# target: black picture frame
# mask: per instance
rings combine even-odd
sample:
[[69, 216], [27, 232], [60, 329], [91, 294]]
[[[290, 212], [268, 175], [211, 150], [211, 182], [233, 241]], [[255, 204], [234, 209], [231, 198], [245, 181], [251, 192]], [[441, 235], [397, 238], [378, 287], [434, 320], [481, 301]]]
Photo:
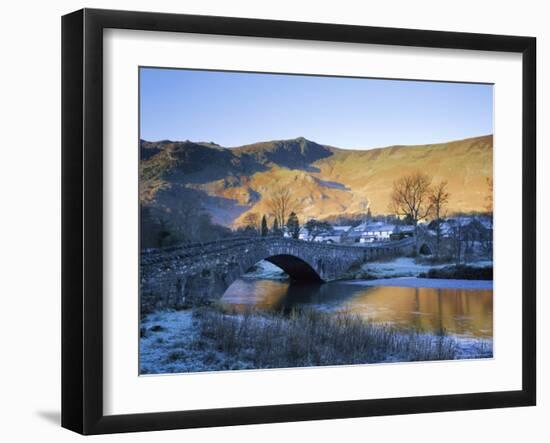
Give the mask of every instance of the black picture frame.
[[[431, 31], [237, 18], [89, 9], [83, 9], [64, 16], [62, 20], [62, 426], [82, 434], [95, 434], [311, 420], [524, 406], [536, 404], [536, 38], [526, 37]], [[522, 280], [522, 390], [493, 392], [299, 404], [290, 404], [106, 416], [103, 412], [103, 345], [102, 341], [103, 307], [102, 291], [103, 277], [103, 150], [102, 146], [103, 128], [103, 30], [109, 28], [325, 41], [508, 52], [522, 54], [523, 73], [522, 122], [523, 185]]]

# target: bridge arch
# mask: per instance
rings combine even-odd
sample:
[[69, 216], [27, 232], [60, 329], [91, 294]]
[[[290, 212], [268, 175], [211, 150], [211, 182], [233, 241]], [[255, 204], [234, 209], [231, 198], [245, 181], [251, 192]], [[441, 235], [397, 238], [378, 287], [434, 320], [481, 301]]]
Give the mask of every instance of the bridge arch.
[[433, 255], [433, 251], [431, 246], [427, 243], [423, 243], [420, 247], [419, 250], [419, 254], [424, 256]]
[[248, 263], [242, 266], [233, 273], [227, 274], [219, 286], [216, 298], [222, 298], [235, 282], [244, 277], [250, 270], [255, 268], [262, 261], [268, 262], [276, 266], [288, 275], [291, 282], [320, 284], [324, 281], [312, 265], [303, 259], [293, 255], [287, 254], [280, 254], [267, 257], [255, 262], [253, 265], [247, 268], [248, 264], [256, 259], [251, 258], [247, 261]]
[[396, 250], [411, 246], [402, 242], [364, 247], [323, 244], [279, 237], [260, 237], [258, 238], [240, 238], [208, 243], [146, 251], [142, 253], [140, 268], [140, 293], [142, 310], [147, 311], [170, 308], [178, 309], [211, 303], [221, 298], [229, 286], [261, 260], [266, 260], [281, 268], [292, 278], [296, 280], [320, 282], [336, 280], [343, 277], [351, 267], [383, 255], [394, 254]]
[[[316, 282], [320, 283], [326, 280], [321, 277], [321, 269], [316, 267], [316, 263], [307, 257], [294, 251], [289, 251], [285, 253], [272, 253], [272, 251], [259, 250], [261, 251], [251, 251], [235, 261], [233, 266], [226, 266], [224, 271], [220, 271], [211, 273], [208, 292], [210, 300], [215, 300], [220, 299], [231, 285], [245, 274], [254, 266], [258, 263], [264, 260], [269, 262], [280, 268], [289, 275], [290, 279], [295, 281], [310, 282]], [[189, 289], [186, 294], [182, 294], [185, 299], [197, 292]], [[196, 300], [186, 300], [186, 304], [197, 305]], [[197, 304], [204, 304], [206, 303], [200, 302]], [[199, 280], [204, 281], [204, 277]]]
[[319, 282], [323, 281], [319, 273], [315, 270], [313, 266], [303, 259], [290, 254], [280, 254], [263, 259], [277, 266], [287, 273], [291, 279], [305, 281], [312, 281]]

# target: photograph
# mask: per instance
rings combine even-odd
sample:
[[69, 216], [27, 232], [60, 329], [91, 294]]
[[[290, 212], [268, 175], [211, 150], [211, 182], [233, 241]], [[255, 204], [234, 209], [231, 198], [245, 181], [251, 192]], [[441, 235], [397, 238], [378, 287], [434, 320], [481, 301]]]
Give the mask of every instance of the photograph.
[[493, 84], [182, 69], [139, 67], [139, 134], [140, 282], [139, 375], [475, 359], [493, 358]]
[[379, 2], [332, 2], [192, 0], [184, 2], [31, 0], [4, 3], [2, 91], [3, 152], [2, 283], [3, 304], [0, 442], [73, 443], [89, 436], [93, 442], [334, 443], [349, 436], [400, 443], [541, 442], [550, 432], [550, 384], [540, 380], [550, 370], [550, 327], [540, 302], [550, 290], [544, 270], [550, 267], [550, 171], [550, 155], [541, 155], [550, 116], [550, 87], [541, 88], [542, 79], [550, 76], [550, 28], [543, 3], [532, 0], [515, 5], [495, 1], [450, 5], [434, 0]]

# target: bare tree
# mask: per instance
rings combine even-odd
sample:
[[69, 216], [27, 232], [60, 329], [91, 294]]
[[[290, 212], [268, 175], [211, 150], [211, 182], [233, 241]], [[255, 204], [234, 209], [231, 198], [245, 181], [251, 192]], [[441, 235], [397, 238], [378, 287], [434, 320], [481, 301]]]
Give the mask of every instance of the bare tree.
[[291, 236], [292, 238], [297, 239], [299, 238], [299, 234], [300, 228], [299, 220], [295, 212], [291, 212], [288, 219], [286, 226], [288, 230], [288, 232]]
[[261, 221], [261, 230], [260, 232], [262, 237], [264, 237], [268, 236], [269, 232], [269, 230], [267, 224], [267, 220], [265, 215], [263, 215]]
[[273, 224], [272, 231], [272, 235], [277, 236], [283, 236], [283, 232], [279, 225], [277, 218], [275, 218]]
[[410, 219], [416, 226], [418, 221], [427, 217], [431, 210], [431, 205], [429, 197], [430, 193], [431, 178], [426, 174], [419, 172], [402, 177], [393, 183], [393, 190], [391, 196], [391, 207], [394, 213], [399, 216], [404, 216]]
[[267, 201], [267, 206], [271, 214], [277, 222], [279, 227], [285, 226], [286, 221], [291, 212], [297, 212], [298, 204], [292, 196], [292, 194], [289, 188], [278, 188], [272, 192]]
[[442, 220], [446, 215], [446, 211], [445, 209], [449, 200], [449, 194], [447, 190], [448, 181], [443, 181], [431, 187], [428, 199], [430, 204], [435, 225], [436, 235], [436, 258], [439, 259], [440, 254], [441, 226]]
[[201, 241], [201, 235], [202, 225], [198, 221], [200, 217], [204, 212], [196, 195], [191, 191], [185, 193], [186, 198], [178, 198], [174, 195], [170, 195], [169, 200], [166, 196], [168, 203], [164, 209], [164, 217], [172, 228], [174, 233], [182, 243], [191, 243]]
[[[148, 244], [154, 247], [161, 247], [176, 244], [185, 244], [215, 240], [228, 237], [232, 235], [229, 229], [213, 222], [209, 213], [202, 207], [199, 193], [191, 189], [181, 189], [178, 193], [168, 192], [164, 195], [164, 203], [160, 205], [150, 205], [149, 213], [145, 213], [141, 221], [141, 236], [144, 246]], [[155, 240], [152, 245], [150, 239]]]
[[363, 223], [365, 223], [365, 224], [369, 221], [370, 217], [370, 204], [369, 200], [365, 198], [360, 204], [362, 210], [363, 218]]
[[254, 212], [249, 212], [251, 213], [247, 213], [243, 219], [243, 225], [247, 228], [253, 231], [257, 234], [259, 231], [260, 222], [260, 218], [258, 214]]
[[453, 250], [453, 254], [455, 259], [455, 263], [458, 265], [460, 264], [463, 258], [465, 258], [465, 247], [464, 249], [465, 236], [463, 223], [460, 215], [452, 224], [450, 231], [450, 237], [452, 244]]
[[488, 255], [492, 255], [493, 251], [493, 178], [489, 176], [486, 180], [488, 190], [488, 194], [485, 198], [486, 202], [486, 210], [488, 218], [488, 224], [486, 227], [486, 231], [483, 236], [481, 244], [483, 249]]
[[304, 226], [308, 232], [308, 236], [310, 241], [314, 241], [321, 233], [326, 232], [331, 230], [332, 226], [328, 222], [315, 220], [316, 219], [310, 219]]

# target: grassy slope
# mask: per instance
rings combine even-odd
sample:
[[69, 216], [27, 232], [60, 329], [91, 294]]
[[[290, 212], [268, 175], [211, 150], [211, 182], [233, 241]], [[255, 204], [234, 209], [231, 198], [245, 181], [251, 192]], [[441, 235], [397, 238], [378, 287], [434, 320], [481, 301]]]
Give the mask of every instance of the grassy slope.
[[[347, 150], [333, 149], [334, 155], [314, 162], [313, 166], [319, 168], [320, 172], [306, 172], [275, 167], [268, 171], [255, 173], [250, 179], [248, 186], [263, 195], [267, 195], [274, 185], [291, 188], [295, 196], [300, 202], [300, 213], [307, 218], [312, 217], [322, 218], [345, 213], [352, 214], [361, 212], [363, 200], [368, 199], [373, 213], [387, 213], [393, 181], [403, 175], [416, 171], [424, 171], [434, 176], [434, 182], [446, 179], [449, 183], [450, 200], [449, 207], [450, 212], [467, 211], [484, 211], [486, 203], [487, 189], [486, 179], [492, 176], [493, 153], [492, 144], [492, 135], [442, 144], [418, 146], [399, 146], [369, 150]], [[268, 212], [265, 201], [260, 200], [251, 207], [250, 211], [261, 213]], [[344, 185], [349, 190], [344, 190], [323, 186], [315, 178]], [[246, 214], [237, 220], [237, 224]]]

